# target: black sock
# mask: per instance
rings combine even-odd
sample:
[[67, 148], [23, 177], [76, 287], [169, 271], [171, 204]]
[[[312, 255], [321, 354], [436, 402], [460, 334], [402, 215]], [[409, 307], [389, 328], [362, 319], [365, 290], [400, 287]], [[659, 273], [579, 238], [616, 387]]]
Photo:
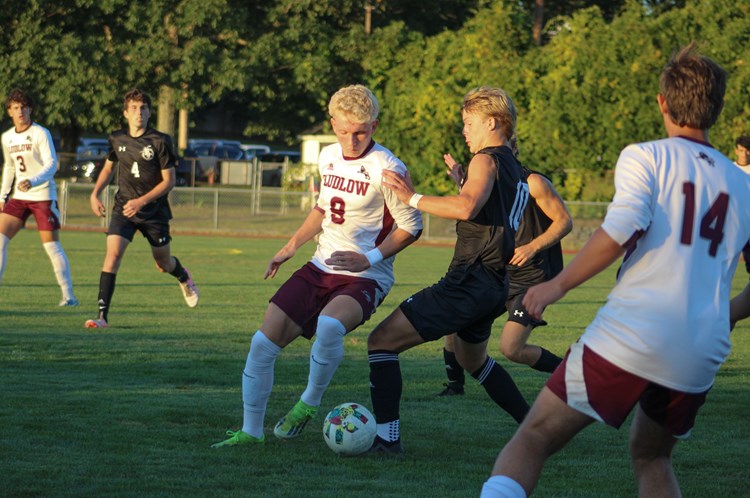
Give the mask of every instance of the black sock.
[[465, 381], [464, 376], [464, 370], [458, 362], [454, 352], [443, 349], [443, 354], [446, 373], [450, 384], [456, 386], [463, 386]]
[[506, 411], [519, 423], [521, 422], [529, 410], [529, 406], [521, 394], [516, 385], [506, 370], [488, 356], [484, 364], [476, 372], [472, 373], [473, 377], [478, 380], [485, 389], [493, 401]]
[[541, 371], [552, 373], [562, 361], [562, 359], [544, 348], [540, 348], [541, 350], [541, 355], [537, 362], [531, 368]]
[[116, 273], [111, 273], [102, 271], [100, 275], [100, 279], [98, 299], [99, 319], [103, 319], [106, 321], [108, 318], [108, 313], [115, 287]]
[[398, 354], [392, 351], [381, 350], [368, 351], [368, 358], [370, 369], [370, 386], [373, 410], [377, 423], [385, 423], [400, 419], [399, 407], [402, 390], [402, 379]]
[[174, 257], [175, 261], [175, 268], [169, 273], [173, 276], [177, 278], [179, 282], [183, 283], [187, 281], [188, 277], [187, 273], [177, 257]]

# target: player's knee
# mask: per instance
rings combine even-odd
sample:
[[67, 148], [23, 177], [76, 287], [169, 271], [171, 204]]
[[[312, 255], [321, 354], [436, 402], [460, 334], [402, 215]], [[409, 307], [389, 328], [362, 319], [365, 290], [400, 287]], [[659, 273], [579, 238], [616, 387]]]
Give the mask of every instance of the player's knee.
[[500, 350], [504, 357], [511, 361], [518, 363], [523, 362], [523, 345], [514, 344], [501, 342], [500, 346]]

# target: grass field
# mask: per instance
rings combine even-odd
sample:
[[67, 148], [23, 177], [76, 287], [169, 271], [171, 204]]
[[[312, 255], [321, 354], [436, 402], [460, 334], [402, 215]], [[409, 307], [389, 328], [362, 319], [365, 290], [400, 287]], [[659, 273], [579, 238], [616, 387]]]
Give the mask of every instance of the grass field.
[[[283, 351], [276, 365], [276, 380], [266, 416], [266, 447], [211, 449], [210, 445], [241, 424], [242, 407], [240, 381], [251, 334], [258, 328], [268, 299], [279, 284], [311, 255], [310, 243], [270, 281], [261, 280], [267, 262], [284, 240], [176, 235], [172, 252], [191, 270], [201, 291], [201, 304], [195, 309], [186, 308], [175, 280], [155, 270], [146, 241], [138, 237], [128, 251], [119, 274], [110, 320], [112, 327], [104, 332], [84, 330], [83, 322], [95, 315], [99, 273], [104, 253], [104, 237], [101, 233], [63, 232], [63, 244], [71, 261], [80, 308], [60, 309], [56, 305], [60, 297], [49, 262], [34, 231], [23, 231], [12, 241], [0, 297], [0, 496], [248, 496], [477, 497], [497, 454], [516, 428], [511, 418], [493, 404], [480, 386], [468, 378], [466, 397], [434, 398], [444, 382], [441, 342], [427, 344], [403, 354], [402, 438], [406, 452], [405, 458], [337, 457], [324, 444], [321, 428], [324, 412], [343, 401], [357, 401], [370, 406], [366, 352], [366, 334], [406, 296], [443, 275], [451, 256], [451, 248], [420, 245], [405, 250], [396, 263], [397, 286], [372, 320], [346, 338], [346, 356], [323, 400], [323, 410], [298, 440], [282, 441], [273, 438], [271, 427], [294, 403], [305, 386], [310, 342], [300, 339]], [[750, 445], [750, 321], [734, 330], [734, 350], [721, 370], [691, 439], [677, 446], [674, 463], [685, 497], [750, 496], [748, 456]], [[547, 464], [535, 497], [631, 497], [637, 495], [627, 454], [628, 422], [619, 432], [597, 424], [589, 428]], [[576, 339], [604, 300], [615, 278], [611, 268], [549, 309], [545, 316], [550, 325], [534, 332], [532, 340], [560, 355]], [[510, 364], [499, 355], [500, 318], [494, 329], [490, 353], [511, 373], [530, 403], [547, 377], [527, 367]], [[748, 281], [742, 269], [735, 278], [735, 293]]]

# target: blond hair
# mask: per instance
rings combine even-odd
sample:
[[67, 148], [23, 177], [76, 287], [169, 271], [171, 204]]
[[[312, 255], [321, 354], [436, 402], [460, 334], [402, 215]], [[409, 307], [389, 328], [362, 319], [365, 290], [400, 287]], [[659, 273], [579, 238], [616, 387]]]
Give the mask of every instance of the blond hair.
[[515, 133], [517, 114], [515, 105], [511, 99], [503, 89], [484, 86], [469, 91], [464, 97], [461, 110], [468, 113], [480, 113], [487, 117], [495, 118], [497, 120], [502, 132], [506, 138], [510, 139]]
[[367, 87], [357, 84], [341, 88], [331, 97], [328, 108], [330, 116], [334, 118], [338, 115], [345, 117], [352, 122], [357, 123], [369, 123], [373, 122], [377, 119], [379, 112], [379, 105], [378, 101], [371, 91]]

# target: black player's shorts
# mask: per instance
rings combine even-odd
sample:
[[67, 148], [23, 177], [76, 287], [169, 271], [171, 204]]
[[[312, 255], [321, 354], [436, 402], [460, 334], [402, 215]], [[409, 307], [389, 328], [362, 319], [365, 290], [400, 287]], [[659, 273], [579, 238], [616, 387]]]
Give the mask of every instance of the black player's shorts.
[[490, 338], [492, 322], [505, 311], [504, 304], [507, 298], [507, 277], [504, 282], [491, 275], [478, 263], [464, 270], [451, 270], [437, 283], [420, 291], [400, 304], [400, 309], [425, 341], [433, 341], [455, 332], [463, 340], [469, 343], [478, 344]]
[[514, 296], [510, 296], [506, 303], [506, 308], [508, 312], [508, 320], [522, 325], [526, 327], [530, 326], [535, 327], [547, 325], [547, 322], [543, 320], [535, 320], [529, 315], [522, 303], [524, 297], [526, 293], [526, 289], [520, 293]]
[[171, 241], [170, 230], [168, 219], [154, 218], [134, 221], [119, 213], [113, 212], [112, 217], [107, 234], [120, 236], [132, 242], [136, 231], [140, 231], [152, 247], [162, 247], [167, 245]]

